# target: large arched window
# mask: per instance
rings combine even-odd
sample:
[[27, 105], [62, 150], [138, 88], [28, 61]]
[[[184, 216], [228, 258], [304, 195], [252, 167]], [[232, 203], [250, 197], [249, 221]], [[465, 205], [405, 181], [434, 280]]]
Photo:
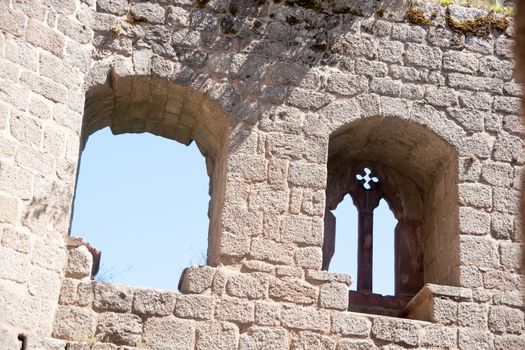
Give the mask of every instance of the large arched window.
[[191, 265], [201, 265], [206, 263], [207, 236], [208, 224], [207, 212], [209, 199], [208, 189], [209, 179], [206, 172], [205, 161], [194, 143], [187, 147], [177, 142], [148, 133], [136, 134], [112, 135], [108, 127], [91, 135], [83, 152], [79, 169], [71, 230], [76, 235], [81, 235], [98, 250], [103, 251], [102, 262], [96, 280], [175, 290], [183, 269]]
[[[330, 138], [326, 197], [325, 230], [323, 253], [323, 268], [328, 269], [336, 247], [336, 235], [347, 234], [336, 231], [336, 219], [332, 212], [348, 194], [359, 212], [356, 230], [358, 237], [356, 291], [350, 291], [349, 310], [363, 312], [401, 316], [412, 297], [427, 283], [457, 285], [459, 239], [457, 221], [457, 164], [455, 151], [443, 140], [424, 127], [408, 121], [391, 118], [371, 118], [356, 121], [336, 131]], [[374, 212], [381, 200], [386, 201], [398, 222], [394, 231], [394, 265], [395, 293], [391, 297], [373, 293], [373, 272]]]
[[[196, 255], [205, 255], [195, 258], [195, 263], [205, 263], [214, 264], [217, 258], [219, 234], [221, 226], [220, 213], [224, 200], [226, 152], [230, 127], [230, 117], [214, 102], [208, 97], [190, 88], [184, 87], [160, 77], [152, 76], [118, 76], [117, 72], [111, 72], [111, 84], [104, 84], [91, 87], [86, 94], [86, 98], [81, 137], [81, 149], [85, 148], [89, 137], [99, 130], [109, 127], [114, 135], [147, 133], [187, 145], [194, 144], [203, 157], [202, 162], [205, 166], [205, 171], [209, 179], [206, 189], [210, 199], [206, 209], [209, 218], [207, 251], [203, 254], [197, 251]], [[176, 159], [165, 159], [166, 162], [176, 162]], [[189, 165], [181, 163], [177, 165], [182, 168]], [[73, 232], [72, 235], [82, 235], [82, 232]], [[181, 227], [173, 227], [173, 231], [177, 231]], [[153, 234], [145, 230], [144, 235]], [[184, 241], [184, 233], [179, 238]]]

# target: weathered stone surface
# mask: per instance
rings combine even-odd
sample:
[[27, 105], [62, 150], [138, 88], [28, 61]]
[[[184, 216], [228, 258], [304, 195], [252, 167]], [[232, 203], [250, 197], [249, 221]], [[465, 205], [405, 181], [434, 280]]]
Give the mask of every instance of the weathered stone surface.
[[91, 276], [91, 271], [93, 262], [93, 258], [86, 246], [79, 246], [68, 251], [68, 260], [66, 270], [66, 276], [80, 279], [82, 278]]
[[262, 301], [255, 303], [255, 323], [259, 325], [271, 326], [275, 326], [280, 324], [280, 313], [281, 309], [280, 304], [271, 302]]
[[144, 344], [152, 349], [167, 349], [188, 350], [193, 349], [193, 342], [195, 330], [194, 322], [187, 320], [180, 320], [172, 316], [166, 316], [168, 317], [154, 318], [149, 318], [144, 325], [144, 332], [143, 334]]
[[133, 295], [134, 291], [129, 287], [114, 285], [107, 283], [96, 283], [94, 287], [94, 301], [93, 305], [95, 309], [102, 311], [127, 312], [131, 311], [133, 300]]
[[241, 299], [229, 298], [223, 298], [217, 306], [216, 311], [215, 317], [220, 320], [237, 322], [242, 323], [249, 323], [253, 322], [255, 309], [253, 302], [246, 301]]
[[491, 333], [484, 331], [466, 328], [463, 328], [458, 330], [458, 344], [460, 349], [470, 350], [479, 349], [491, 349], [492, 347], [491, 345], [493, 337]]
[[344, 336], [350, 336], [365, 337], [369, 336], [371, 328], [372, 323], [369, 319], [352, 314], [348, 313], [338, 313], [333, 315], [332, 316], [332, 324], [331, 328], [332, 332], [338, 333]]
[[113, 343], [119, 345], [126, 345], [135, 346], [141, 341], [142, 327], [142, 320], [136, 315], [108, 312], [100, 314], [96, 331], [96, 335], [102, 339], [103, 341]]
[[301, 280], [287, 280], [285, 281], [277, 279], [272, 279], [269, 288], [269, 295], [273, 300], [293, 302], [304, 304], [312, 304], [317, 301], [318, 293], [318, 289], [312, 285]]
[[281, 315], [283, 325], [294, 329], [318, 331], [327, 331], [330, 326], [330, 319], [329, 314], [321, 310], [317, 310], [311, 307], [291, 306], [285, 305], [284, 304]]
[[490, 330], [497, 333], [511, 333], [520, 334], [524, 328], [524, 315], [522, 311], [502, 306], [494, 306], [490, 308], [488, 316], [488, 325]]
[[298, 335], [292, 338], [291, 345], [290, 349], [295, 350], [312, 350], [316, 349], [321, 350], [334, 350], [336, 346], [336, 342], [329, 337], [309, 332], [300, 332]]
[[250, 349], [256, 350], [287, 350], [288, 348], [289, 340], [287, 332], [282, 329], [260, 328], [253, 327], [241, 335], [239, 343], [239, 350], [246, 350]]
[[419, 340], [419, 329], [421, 328], [420, 324], [414, 321], [387, 318], [383, 317], [378, 317], [373, 320], [372, 329], [372, 335], [378, 339], [392, 342], [403, 345], [413, 346], [418, 344]]
[[96, 313], [91, 310], [70, 306], [60, 306], [57, 311], [55, 318], [55, 322], [53, 332], [53, 337], [61, 339], [75, 340], [76, 339], [87, 339], [94, 335], [96, 326]]
[[179, 317], [187, 318], [206, 319], [211, 319], [213, 315], [215, 299], [211, 296], [197, 295], [182, 295], [177, 298], [175, 310], [175, 315]]
[[321, 286], [320, 290], [320, 294], [319, 303], [321, 307], [332, 309], [344, 310], [348, 310], [348, 288], [345, 284], [341, 283], [332, 283]]
[[237, 340], [239, 336], [239, 330], [235, 325], [224, 322], [212, 322], [208, 323], [202, 324], [197, 327], [196, 336], [196, 350], [233, 350], [237, 349]]
[[237, 297], [252, 299], [260, 299], [266, 296], [269, 283], [269, 275], [263, 274], [253, 273], [255, 274], [242, 274], [230, 277], [226, 286], [227, 293], [231, 295]]
[[174, 293], [155, 290], [141, 289], [137, 289], [134, 294], [133, 308], [133, 312], [140, 315], [151, 316], [166, 316], [172, 314], [174, 311], [175, 302], [176, 298]]

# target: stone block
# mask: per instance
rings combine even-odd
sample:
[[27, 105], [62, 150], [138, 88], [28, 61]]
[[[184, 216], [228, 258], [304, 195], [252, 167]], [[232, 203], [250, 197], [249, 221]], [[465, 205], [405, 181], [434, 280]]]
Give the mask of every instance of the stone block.
[[513, 271], [517, 271], [520, 269], [521, 263], [522, 249], [520, 244], [514, 243], [503, 243], [503, 241], [500, 245], [500, 255], [501, 265], [506, 269]]
[[156, 24], [160, 24], [164, 23], [165, 19], [165, 11], [164, 7], [158, 4], [154, 3], [138, 3], [131, 6], [130, 10], [133, 16], [140, 21], [141, 20], [150, 23]]
[[27, 336], [24, 348], [24, 350], [39, 350], [43, 349], [48, 350], [63, 350], [70, 349], [65, 341], [51, 338], [34, 334], [31, 334]]
[[248, 180], [259, 181], [266, 180], [267, 176], [266, 170], [267, 166], [267, 162], [265, 158], [261, 156], [241, 155], [231, 155], [228, 161], [228, 173], [232, 176], [236, 176], [244, 178]]
[[10, 280], [15, 282], [22, 283], [26, 282], [29, 276], [29, 269], [31, 265], [28, 255], [20, 253], [8, 248], [0, 247], [0, 278]]
[[60, 293], [61, 285], [61, 276], [56, 272], [43, 269], [42, 268], [33, 266], [30, 270], [28, 281], [28, 290], [31, 295], [43, 299], [48, 299], [55, 300], [59, 297]]
[[268, 293], [271, 298], [278, 301], [285, 301], [303, 304], [312, 304], [316, 302], [318, 297], [318, 288], [302, 280], [297, 279], [281, 280], [275, 278], [271, 280]]
[[458, 306], [458, 325], [466, 327], [481, 329], [487, 329], [487, 321], [488, 309], [487, 305], [480, 304], [476, 303], [460, 303]]
[[83, 245], [81, 246], [69, 249], [68, 254], [68, 259], [65, 271], [67, 277], [70, 277], [80, 279], [91, 276], [93, 261], [93, 257], [89, 250]]
[[[469, 206], [476, 208], [490, 208], [492, 205], [492, 191], [491, 187], [486, 185], [480, 184], [459, 184], [458, 189], [459, 199], [460, 205]], [[480, 214], [473, 214], [471, 210], [466, 210], [465, 215], [465, 219], [472, 215], [480, 219], [484, 215], [480, 215], [481, 211], [475, 211]], [[486, 219], [482, 219], [481, 221], [486, 221]], [[480, 220], [474, 220], [475, 221], [480, 222]]]
[[424, 28], [416, 25], [413, 25], [401, 23], [394, 26], [392, 30], [392, 38], [398, 40], [402, 42], [414, 42], [419, 43], [424, 42], [427, 34]]
[[128, 2], [125, 0], [97, 0], [97, 10], [101, 12], [106, 12], [118, 15], [123, 15], [127, 12]]
[[354, 96], [366, 92], [368, 89], [368, 81], [365, 77], [357, 75], [339, 72], [335, 72], [328, 77], [327, 86], [327, 90], [344, 96]]
[[283, 218], [281, 224], [281, 237], [284, 241], [310, 245], [322, 246], [323, 240], [323, 223], [320, 219], [297, 215], [292, 215]]
[[328, 94], [300, 88], [293, 88], [287, 97], [287, 101], [291, 106], [296, 107], [301, 109], [312, 110], [314, 111], [319, 109], [333, 101], [336, 98], [333, 96]]
[[524, 327], [524, 315], [522, 311], [517, 309], [510, 308], [503, 306], [491, 306], [489, 310], [488, 319], [488, 324], [489, 328], [492, 332], [499, 333], [505, 333], [522, 334]]
[[54, 327], [52, 334], [53, 337], [61, 339], [74, 340], [87, 339], [91, 337], [95, 334], [96, 322], [96, 314], [92, 310], [71, 306], [59, 306], [56, 313]]
[[166, 316], [172, 314], [174, 311], [176, 297], [174, 293], [164, 291], [147, 289], [137, 289], [134, 294], [133, 309], [133, 313], [143, 316]]
[[307, 280], [317, 282], [338, 282], [343, 283], [348, 286], [351, 286], [353, 280], [351, 276], [347, 274], [341, 273], [332, 272], [320, 270], [307, 270]]
[[336, 344], [334, 340], [329, 337], [314, 333], [308, 332], [300, 332], [292, 338], [290, 350], [335, 350]]
[[95, 284], [90, 281], [83, 281], [79, 283], [78, 290], [78, 305], [81, 306], [86, 306], [90, 305], [93, 301], [94, 297], [94, 285]]
[[123, 345], [136, 346], [141, 341], [142, 335], [142, 321], [138, 316], [130, 314], [123, 314], [107, 312], [99, 315], [99, 317], [96, 332], [96, 336], [105, 342], [109, 342], [118, 345]]
[[506, 188], [495, 187], [493, 190], [493, 208], [498, 211], [514, 214], [518, 212], [519, 208], [519, 200], [520, 192], [512, 189]]
[[211, 296], [199, 295], [182, 295], [178, 296], [175, 308], [175, 315], [179, 317], [186, 318], [191, 318], [207, 320], [212, 318], [213, 316], [215, 299]]
[[[220, 253], [221, 253], [227, 256], [233, 256], [238, 257], [246, 255], [250, 250], [250, 238], [240, 234], [236, 234], [227, 232], [223, 232], [220, 239]], [[258, 257], [254, 255], [256, 258]]]
[[485, 288], [490, 289], [495, 289], [505, 291], [512, 291], [518, 289], [520, 285], [520, 276], [519, 274], [506, 271], [496, 270], [489, 270], [483, 273], [483, 284]]
[[63, 57], [64, 46], [65, 44], [64, 36], [48, 27], [35, 20], [30, 19], [27, 25], [26, 32], [26, 40], [30, 43], [36, 46], [44, 49], [51, 52], [55, 55], [59, 57]]
[[274, 263], [291, 264], [293, 260], [293, 246], [290, 244], [282, 243], [278, 243], [267, 239], [257, 238], [252, 240], [250, 255], [256, 259], [262, 260]]
[[108, 283], [96, 283], [94, 287], [94, 301], [93, 306], [95, 310], [121, 312], [130, 312], [132, 305], [134, 292], [132, 288], [124, 286], [110, 284]]
[[17, 198], [0, 195], [0, 223], [7, 224], [16, 224], [19, 219], [19, 214], [20, 210]]
[[507, 187], [511, 185], [512, 179], [513, 169], [511, 165], [507, 163], [495, 162], [487, 162], [483, 164], [481, 175], [481, 178], [489, 184], [493, 186], [502, 187]]
[[326, 332], [330, 329], [330, 316], [328, 312], [311, 307], [307, 307], [288, 305], [283, 305], [281, 316], [282, 324], [286, 327], [299, 330], [306, 330]]
[[324, 165], [301, 162], [290, 162], [288, 181], [294, 185], [315, 188], [324, 188], [326, 181], [326, 168]]
[[234, 324], [223, 322], [210, 322], [197, 325], [196, 336], [196, 341], [195, 350], [237, 350], [237, 340], [239, 336], [239, 329]]
[[389, 76], [385, 78], [375, 78], [371, 80], [370, 87], [370, 91], [384, 96], [399, 97], [402, 85], [401, 81], [391, 79]]
[[254, 327], [251, 328], [240, 336], [239, 345], [239, 350], [289, 350], [289, 343], [288, 332], [283, 329], [278, 329]]
[[424, 67], [431, 68], [435, 69], [440, 67], [442, 59], [442, 53], [439, 48], [427, 46], [425, 45], [408, 43], [406, 49], [406, 58], [408, 63], [420, 67]]
[[254, 320], [254, 314], [255, 308], [253, 302], [240, 299], [232, 298], [222, 298], [219, 302], [216, 310], [215, 317], [219, 320], [236, 322], [241, 323], [252, 323]]
[[343, 350], [351, 350], [355, 349], [364, 350], [374, 350], [378, 349], [375, 345], [373, 341], [369, 340], [361, 340], [345, 339], [341, 339], [338, 344], [337, 350], [338, 349]]
[[79, 281], [75, 279], [65, 278], [62, 283], [59, 300], [59, 304], [64, 305], [71, 305], [75, 304], [78, 300], [78, 289]]
[[489, 239], [479, 237], [465, 236], [460, 236], [460, 264], [468, 266], [474, 266], [482, 268], [493, 268], [499, 266], [499, 256], [496, 243]]
[[348, 292], [348, 288], [345, 284], [341, 283], [329, 283], [321, 286], [320, 291], [320, 297], [319, 302], [321, 307], [325, 308], [341, 310], [348, 310], [348, 300], [349, 296]]
[[517, 308], [523, 308], [525, 302], [521, 296], [522, 295], [520, 290], [514, 290], [516, 291], [511, 291], [495, 292], [493, 296], [494, 304], [499, 305], [504, 305]]
[[242, 298], [255, 299], [260, 299], [264, 298], [267, 294], [268, 287], [269, 283], [269, 277], [267, 274], [259, 273], [253, 273], [251, 274], [240, 274], [232, 276], [229, 278], [226, 286], [226, 290], [229, 295]]
[[470, 53], [466, 52], [450, 51], [446, 51], [443, 56], [443, 69], [464, 73], [476, 73], [480, 64], [477, 55]]
[[372, 330], [372, 334], [376, 339], [391, 342], [402, 345], [413, 346], [417, 345], [419, 341], [419, 330], [421, 329], [421, 325], [416, 321], [405, 320], [385, 317], [378, 317], [373, 319]]
[[[490, 233], [490, 214], [482, 210], [475, 209], [467, 207], [459, 207], [459, 227], [460, 233], [464, 234], [481, 235], [485, 235]], [[465, 195], [466, 189], [460, 185], [459, 193], [460, 201], [465, 202], [469, 201], [464, 199], [469, 195]], [[479, 192], [473, 192], [482, 196], [484, 195]], [[489, 189], [488, 193], [490, 196], [491, 192]], [[490, 201], [486, 200], [484, 201], [488, 203]]]
[[296, 249], [295, 256], [295, 261], [298, 267], [309, 269], [320, 269], [322, 261], [322, 252], [321, 248], [317, 247], [307, 247], [303, 248]]
[[341, 336], [360, 337], [368, 337], [370, 333], [372, 323], [369, 319], [355, 315], [355, 314], [345, 312], [343, 313], [334, 313], [332, 316], [331, 331], [343, 335]]
[[505, 60], [501, 60], [493, 56], [489, 56], [481, 58], [480, 63], [479, 70], [482, 74], [486, 76], [499, 78], [504, 80], [508, 80], [512, 78], [513, 70], [513, 65], [511, 61]]
[[168, 317], [156, 318], [156, 317], [147, 319], [144, 325], [143, 341], [145, 345], [154, 350], [168, 349], [179, 350], [192, 350], [194, 345], [193, 343], [195, 335], [195, 325], [193, 321], [187, 320], [180, 320], [172, 316], [166, 316]]
[[449, 75], [448, 86], [455, 88], [474, 91], [485, 91], [495, 93], [501, 93], [503, 86], [503, 81], [497, 78], [493, 78], [473, 76], [465, 74], [459, 73], [450, 73]]
[[485, 331], [466, 328], [460, 328], [458, 331], [458, 345], [460, 350], [487, 350], [492, 349], [493, 334]]
[[211, 288], [213, 280], [215, 273], [215, 269], [211, 267], [207, 266], [191, 266], [184, 270], [181, 279], [181, 292], [186, 294], [191, 293], [199, 294], [210, 288]]
[[494, 238], [499, 239], [509, 239], [512, 235], [514, 231], [514, 216], [511, 214], [503, 213], [495, 211], [491, 215], [491, 233]]
[[500, 336], [495, 336], [494, 340], [495, 350], [520, 350], [525, 348], [525, 337], [521, 336], [513, 335], [502, 335]]
[[433, 327], [429, 327], [424, 329], [422, 333], [421, 340], [421, 346], [428, 348], [434, 348], [451, 349], [457, 347], [457, 330], [439, 326], [435, 326]]
[[437, 107], [450, 107], [458, 105], [458, 99], [457, 92], [453, 89], [445, 87], [441, 87], [429, 86], [426, 90], [425, 97], [426, 101], [430, 104]]
[[266, 326], [276, 326], [280, 325], [280, 317], [281, 307], [279, 303], [276, 303], [264, 301], [260, 301], [255, 303], [255, 323], [259, 325]]
[[4, 344], [1, 346], [3, 346], [5, 350], [20, 350], [21, 346], [21, 344], [19, 340], [18, 339], [18, 334], [15, 332], [6, 327], [2, 326], [0, 326], [0, 344]]

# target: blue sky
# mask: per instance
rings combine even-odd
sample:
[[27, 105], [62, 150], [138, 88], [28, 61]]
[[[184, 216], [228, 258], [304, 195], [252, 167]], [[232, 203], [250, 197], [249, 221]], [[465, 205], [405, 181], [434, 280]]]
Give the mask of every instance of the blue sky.
[[[174, 141], [148, 134], [127, 134], [114, 136], [107, 127], [91, 135], [82, 154], [74, 206], [71, 235], [83, 237], [102, 252], [101, 266], [99, 278], [117, 283], [172, 290], [176, 290], [181, 272], [187, 266], [205, 263], [207, 250], [209, 185], [204, 159], [194, 144], [187, 147]], [[396, 221], [385, 202], [383, 200], [374, 213], [374, 291], [384, 294], [393, 294], [394, 259], [393, 254], [393, 232]], [[331, 271], [351, 273], [356, 278], [357, 230], [357, 212], [348, 195], [334, 212], [337, 218], [336, 239], [336, 251], [330, 267]]]

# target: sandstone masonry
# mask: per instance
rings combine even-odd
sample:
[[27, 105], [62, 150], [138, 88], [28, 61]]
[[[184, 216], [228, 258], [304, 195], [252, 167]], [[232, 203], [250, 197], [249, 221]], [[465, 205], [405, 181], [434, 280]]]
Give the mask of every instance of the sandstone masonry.
[[[514, 19], [507, 18], [508, 28], [491, 28], [485, 36], [455, 31], [449, 25], [488, 14], [482, 10], [426, 4], [410, 5], [401, 1], [350, 1], [162, 0], [145, 2], [120, 0], [12, 0], [0, 2], [0, 349], [12, 350], [209, 349], [452, 349], [525, 349], [520, 227], [518, 211], [523, 165], [523, 124], [519, 116], [521, 87], [514, 79]], [[181, 277], [180, 293], [93, 282], [92, 278], [93, 256], [87, 243], [68, 232], [79, 153], [90, 134], [109, 125], [114, 133], [148, 132], [186, 144], [195, 141], [206, 158], [211, 190], [208, 266], [189, 267]], [[407, 305], [404, 318], [348, 311], [350, 276], [321, 271], [326, 218], [325, 211], [331, 165], [342, 162], [370, 161], [391, 169], [397, 182], [407, 178], [400, 195], [409, 215], [422, 217], [423, 286]], [[415, 11], [427, 21], [409, 23], [406, 11]]]

